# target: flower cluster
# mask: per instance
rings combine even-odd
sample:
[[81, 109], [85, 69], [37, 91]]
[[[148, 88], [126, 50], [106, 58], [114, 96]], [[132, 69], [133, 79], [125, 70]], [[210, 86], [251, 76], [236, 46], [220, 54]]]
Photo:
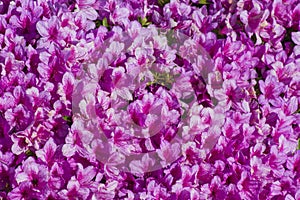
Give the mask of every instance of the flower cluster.
[[[142, 0], [2, 0], [0, 7], [0, 199], [132, 199], [247, 199], [275, 199], [300, 200], [300, 0]], [[180, 47], [176, 46], [181, 40], [166, 36], [160, 37], [161, 30], [177, 31], [186, 36]], [[132, 151], [142, 156], [132, 156]]]

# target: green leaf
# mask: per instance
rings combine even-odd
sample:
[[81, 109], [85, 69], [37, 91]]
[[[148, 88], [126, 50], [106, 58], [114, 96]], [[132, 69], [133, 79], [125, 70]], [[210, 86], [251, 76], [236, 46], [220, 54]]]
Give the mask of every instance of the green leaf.
[[160, 6], [162, 7], [171, 1], [169, 0], [158, 0], [159, 7]]
[[143, 76], [140, 81], [140, 82], [144, 82], [145, 80], [145, 76]]
[[71, 116], [63, 116], [63, 121], [64, 119], [71, 128], [72, 122], [73, 124], [72, 117]]
[[300, 150], [300, 137], [298, 140], [298, 145], [297, 150]]
[[150, 86], [156, 83], [155, 81], [149, 81], [151, 82], [147, 82], [146, 85], [149, 86]]
[[251, 39], [254, 45], [255, 43], [256, 45], [257, 39], [255, 34], [254, 33], [251, 37]]
[[199, 0], [199, 2], [198, 0], [199, 4], [204, 5], [208, 5], [212, 3], [208, 0]]
[[102, 25], [106, 27], [109, 27], [108, 21], [106, 17], [102, 20]]
[[261, 95], [262, 94], [259, 87], [259, 83], [257, 83], [254, 87], [255, 92], [257, 96]]
[[183, 120], [187, 118], [188, 116], [188, 112], [184, 107], [183, 110], [184, 110], [182, 115], [181, 116], [181, 120]]
[[71, 119], [71, 117], [69, 116], [63, 116], [63, 119], [66, 121], [70, 121]]
[[96, 20], [95, 22], [96, 28], [99, 28], [100, 27], [102, 22], [100, 21], [102, 20]]
[[147, 18], [145, 16], [144, 18], [138, 17], [138, 20], [143, 27], [146, 27], [150, 25], [151, 23], [152, 22], [148, 22]]
[[28, 156], [34, 156], [35, 155], [34, 152], [30, 151], [32, 150], [28, 150], [24, 153]]
[[156, 72], [152, 70], [149, 70], [152, 72], [154, 80], [147, 83], [147, 86], [152, 86], [150, 85], [157, 84], [163, 86], [164, 86], [170, 89], [172, 88], [172, 84], [174, 83], [174, 76], [168, 73], [164, 72], [162, 73]]

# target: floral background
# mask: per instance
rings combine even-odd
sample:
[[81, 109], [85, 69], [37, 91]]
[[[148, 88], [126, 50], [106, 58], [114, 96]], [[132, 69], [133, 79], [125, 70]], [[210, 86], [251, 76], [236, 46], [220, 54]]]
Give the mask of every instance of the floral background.
[[[300, 200], [300, 146], [299, 142], [300, 126], [300, 0], [171, 0], [128, 0], [121, 1], [107, 0], [1, 0], [0, 6], [0, 198], [5, 199], [155, 199], [271, 199]], [[178, 148], [182, 154], [178, 159], [159, 169], [138, 174], [122, 171], [98, 160], [95, 152], [91, 153], [85, 148], [86, 138], [80, 135], [85, 131], [74, 114], [74, 94], [77, 78], [87, 71], [98, 75], [96, 113], [103, 131], [107, 137], [116, 140], [126, 132], [113, 125], [116, 120], [111, 104], [115, 94], [134, 102], [128, 107], [130, 117], [140, 126], [149, 125], [144, 107], [149, 102], [163, 101], [162, 107], [168, 111], [164, 113], [169, 128], [150, 140], [151, 148], [164, 148], [165, 141], [171, 140], [178, 124], [176, 120], [183, 116], [175, 97], [153, 76], [146, 92], [122, 93], [127, 87], [118, 83], [119, 78], [134, 72], [138, 75], [146, 61], [154, 57], [161, 66], [179, 65], [182, 74], [190, 74], [183, 84], [190, 84], [196, 96], [197, 109], [193, 109], [190, 125], [195, 130], [195, 137], [188, 144]], [[215, 143], [211, 146], [210, 151], [203, 154], [204, 136], [208, 134], [207, 129], [216, 117], [211, 94], [215, 92], [203, 78], [195, 73], [191, 63], [178, 57], [158, 42], [156, 48], [144, 50], [137, 48], [110, 63], [110, 67], [103, 71], [97, 64], [95, 70], [85, 66], [95, 52], [108, 38], [117, 37], [123, 32], [137, 33], [143, 29], [150, 30], [154, 27], [171, 30], [180, 30], [208, 53], [213, 63], [213, 71], [220, 75], [222, 83], [215, 96], [222, 103], [222, 111], [225, 115]], [[138, 144], [141, 152], [148, 150], [145, 142]], [[119, 46], [115, 46], [108, 57], [119, 51]], [[139, 162], [131, 168], [138, 171]], [[118, 156], [110, 162], [119, 163]], [[168, 158], [161, 152], [162, 160]], [[175, 85], [174, 90], [181, 86]]]

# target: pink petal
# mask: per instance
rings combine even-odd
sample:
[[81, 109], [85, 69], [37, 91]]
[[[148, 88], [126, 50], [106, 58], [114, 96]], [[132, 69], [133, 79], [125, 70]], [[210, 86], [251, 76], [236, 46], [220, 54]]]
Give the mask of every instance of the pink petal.
[[70, 144], [64, 144], [62, 150], [63, 155], [67, 157], [70, 157], [74, 155], [76, 151], [76, 149], [74, 145]]
[[295, 44], [300, 45], [300, 32], [292, 32], [291, 35], [291, 37], [294, 43], [297, 43]]
[[49, 30], [48, 30], [49, 28], [48, 23], [45, 21], [39, 21], [36, 26], [37, 29], [40, 35], [44, 37], [49, 37]]

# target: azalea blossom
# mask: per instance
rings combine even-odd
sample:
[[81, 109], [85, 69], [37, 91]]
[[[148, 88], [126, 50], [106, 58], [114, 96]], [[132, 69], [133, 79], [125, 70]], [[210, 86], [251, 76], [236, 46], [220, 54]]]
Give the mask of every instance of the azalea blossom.
[[150, 199], [233, 200], [273, 199], [300, 200], [300, 4], [299, 0], [220, 0], [137, 0], [46, 0], [1, 0], [0, 5], [0, 199], [18, 200], [73, 199], [93, 200], [104, 199]]

